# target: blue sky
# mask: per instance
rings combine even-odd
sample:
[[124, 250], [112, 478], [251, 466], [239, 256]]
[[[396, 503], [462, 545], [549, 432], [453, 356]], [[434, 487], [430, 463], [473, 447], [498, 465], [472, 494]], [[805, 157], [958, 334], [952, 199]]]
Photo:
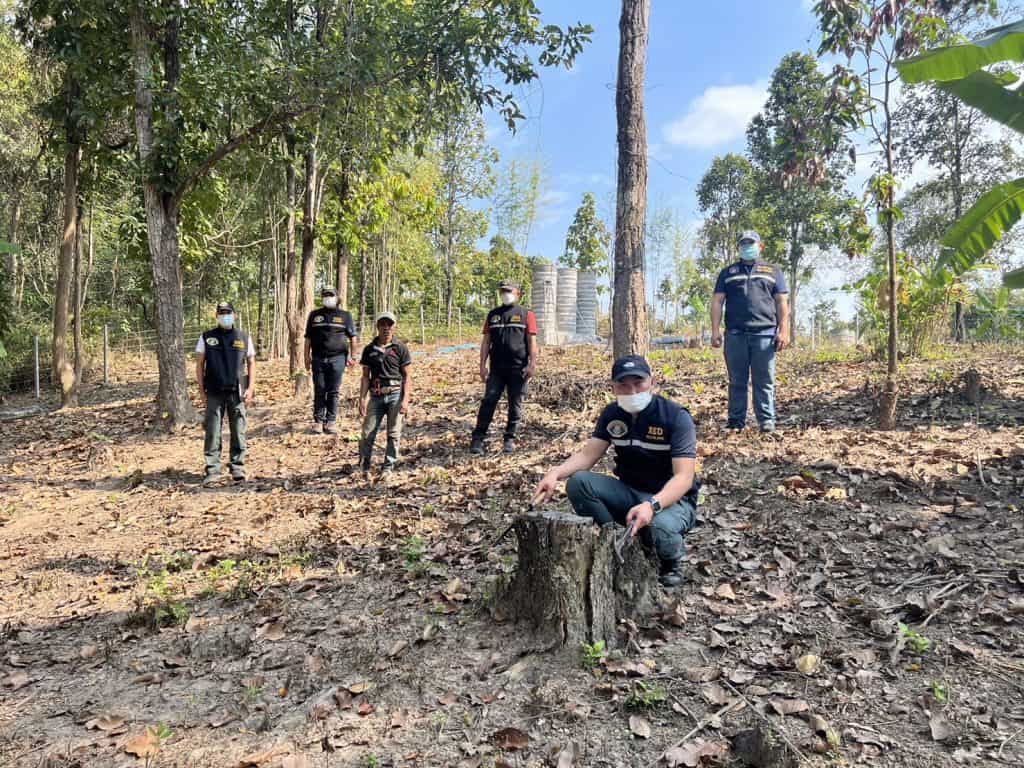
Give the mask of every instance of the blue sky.
[[[745, 149], [745, 126], [763, 103], [766, 84], [779, 60], [792, 50], [813, 52], [819, 38], [808, 0], [728, 0], [706, 3], [695, 0], [653, 0], [646, 91], [647, 126], [651, 161], [649, 165], [649, 204], [673, 207], [683, 222], [696, 226], [700, 218], [695, 196], [695, 187], [715, 155]], [[600, 213], [610, 225], [614, 218], [615, 120], [614, 88], [618, 53], [619, 0], [537, 0], [545, 22], [563, 25], [583, 21], [594, 26], [593, 38], [571, 71], [543, 70], [540, 80], [521, 96], [527, 120], [513, 137], [494, 116], [487, 117], [489, 141], [498, 148], [503, 163], [513, 158], [541, 161], [546, 181], [540, 214], [528, 250], [530, 255], [556, 259], [563, 250], [565, 233], [583, 193], [591, 190], [598, 197]]]

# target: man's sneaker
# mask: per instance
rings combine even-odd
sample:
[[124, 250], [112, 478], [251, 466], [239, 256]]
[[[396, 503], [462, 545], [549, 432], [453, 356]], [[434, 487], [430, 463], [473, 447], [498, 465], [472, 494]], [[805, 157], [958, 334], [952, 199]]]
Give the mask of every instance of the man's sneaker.
[[741, 424], [737, 422], [729, 421], [726, 425], [726, 430], [730, 431], [739, 432], [743, 430], [745, 425]]
[[484, 442], [482, 438], [478, 438], [474, 437], [471, 442], [470, 449], [470, 453], [474, 455], [484, 455], [485, 452], [484, 447]]
[[503, 446], [503, 452], [506, 454], [513, 454], [516, 449], [516, 441], [512, 438], [505, 438]]
[[246, 474], [244, 468], [240, 467], [231, 467], [231, 474], [232, 480], [238, 482], [242, 482], [246, 480]]
[[774, 422], [766, 422], [760, 426], [760, 431], [763, 433], [774, 433], [776, 428]]
[[206, 487], [212, 486], [216, 484], [220, 481], [220, 474], [218, 473], [207, 472], [204, 477], [202, 483], [203, 486]]
[[315, 422], [311, 430], [313, 434], [322, 434], [324, 431], [324, 425], [319, 422]]
[[324, 425], [323, 430], [325, 434], [334, 435], [338, 434], [338, 430], [333, 422], [329, 422]]
[[665, 589], [674, 589], [683, 583], [682, 564], [678, 559], [677, 561], [661, 561], [659, 571], [659, 582]]

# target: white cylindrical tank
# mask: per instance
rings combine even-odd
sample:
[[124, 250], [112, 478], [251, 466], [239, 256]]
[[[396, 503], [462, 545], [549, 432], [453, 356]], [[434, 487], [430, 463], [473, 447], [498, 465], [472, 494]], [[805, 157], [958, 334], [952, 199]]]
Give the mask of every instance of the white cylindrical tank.
[[555, 344], [557, 339], [556, 298], [557, 269], [552, 263], [545, 261], [538, 261], [534, 266], [532, 271], [531, 300], [532, 308], [536, 318], [538, 327], [538, 341], [542, 344]]
[[558, 332], [560, 337], [567, 341], [576, 333], [577, 270], [573, 268], [560, 267], [557, 272], [556, 311]]
[[576, 319], [576, 335], [585, 340], [591, 340], [597, 337], [597, 312], [598, 308], [597, 291], [597, 273], [586, 271], [582, 271], [577, 274], [576, 299], [577, 308]]

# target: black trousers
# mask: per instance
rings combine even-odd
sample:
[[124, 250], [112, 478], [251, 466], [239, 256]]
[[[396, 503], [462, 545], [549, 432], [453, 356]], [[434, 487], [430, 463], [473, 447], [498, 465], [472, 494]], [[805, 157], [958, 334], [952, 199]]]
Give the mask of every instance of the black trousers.
[[514, 439], [519, 424], [522, 419], [524, 401], [527, 390], [527, 381], [524, 370], [519, 369], [511, 370], [492, 370], [488, 376], [483, 397], [478, 414], [477, 423], [473, 433], [474, 438], [486, 438], [497, 405], [503, 393], [507, 391], [508, 401], [508, 419], [504, 435], [505, 439]]
[[322, 358], [313, 357], [311, 366], [314, 386], [314, 422], [333, 424], [337, 418], [339, 393], [348, 357], [345, 353], [333, 356]]

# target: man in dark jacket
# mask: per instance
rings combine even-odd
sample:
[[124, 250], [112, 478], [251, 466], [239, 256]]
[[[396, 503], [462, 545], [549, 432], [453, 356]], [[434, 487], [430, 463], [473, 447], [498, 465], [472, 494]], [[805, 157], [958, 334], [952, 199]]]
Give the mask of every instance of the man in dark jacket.
[[480, 352], [480, 376], [485, 385], [485, 391], [479, 410], [476, 426], [472, 434], [470, 452], [476, 455], [484, 455], [484, 442], [497, 405], [503, 393], [508, 392], [508, 417], [504, 435], [504, 453], [514, 453], [517, 427], [521, 421], [528, 380], [535, 375], [538, 356], [536, 319], [533, 312], [518, 305], [520, 286], [506, 279], [499, 286], [501, 306], [491, 310], [485, 321]]
[[222, 422], [226, 413], [229, 422], [231, 475], [235, 481], [245, 481], [246, 433], [246, 406], [252, 402], [255, 381], [254, 372], [255, 350], [249, 335], [235, 327], [234, 309], [230, 302], [221, 302], [216, 307], [217, 326], [201, 334], [196, 345], [196, 376], [205, 413], [205, 433], [204, 450], [206, 463], [204, 485], [210, 485], [219, 480], [221, 472]]
[[338, 296], [334, 288], [326, 287], [321, 290], [322, 307], [312, 311], [307, 319], [305, 334], [305, 362], [307, 370], [311, 371], [314, 387], [314, 433], [337, 434], [336, 424], [339, 394], [346, 366], [354, 366], [358, 356], [359, 344], [353, 320], [350, 313], [338, 307]]
[[[700, 485], [696, 476], [696, 427], [686, 408], [652, 392], [653, 380], [649, 363], [641, 356], [626, 356], [616, 361], [613, 366], [611, 388], [616, 400], [605, 407], [598, 420], [591, 438], [580, 450], [545, 475], [535, 490], [534, 503], [544, 503], [551, 498], [561, 480], [568, 480], [566, 487], [568, 498], [577, 514], [591, 518], [601, 526], [617, 524], [631, 529], [634, 536], [639, 534], [644, 545], [655, 552], [660, 561], [659, 580], [665, 588], [674, 588], [683, 582], [681, 567], [684, 551], [684, 535], [694, 526]], [[614, 477], [589, 471], [605, 454], [610, 446], [615, 453]]]
[[398, 464], [403, 420], [409, 416], [412, 392], [411, 355], [407, 346], [395, 338], [397, 319], [393, 313], [385, 311], [379, 314], [376, 320], [377, 336], [364, 347], [361, 360], [363, 371], [360, 387], [359, 414], [364, 419], [359, 447], [361, 469], [364, 475], [369, 474], [375, 440], [381, 424], [386, 421], [387, 440], [383, 472], [391, 472]]

